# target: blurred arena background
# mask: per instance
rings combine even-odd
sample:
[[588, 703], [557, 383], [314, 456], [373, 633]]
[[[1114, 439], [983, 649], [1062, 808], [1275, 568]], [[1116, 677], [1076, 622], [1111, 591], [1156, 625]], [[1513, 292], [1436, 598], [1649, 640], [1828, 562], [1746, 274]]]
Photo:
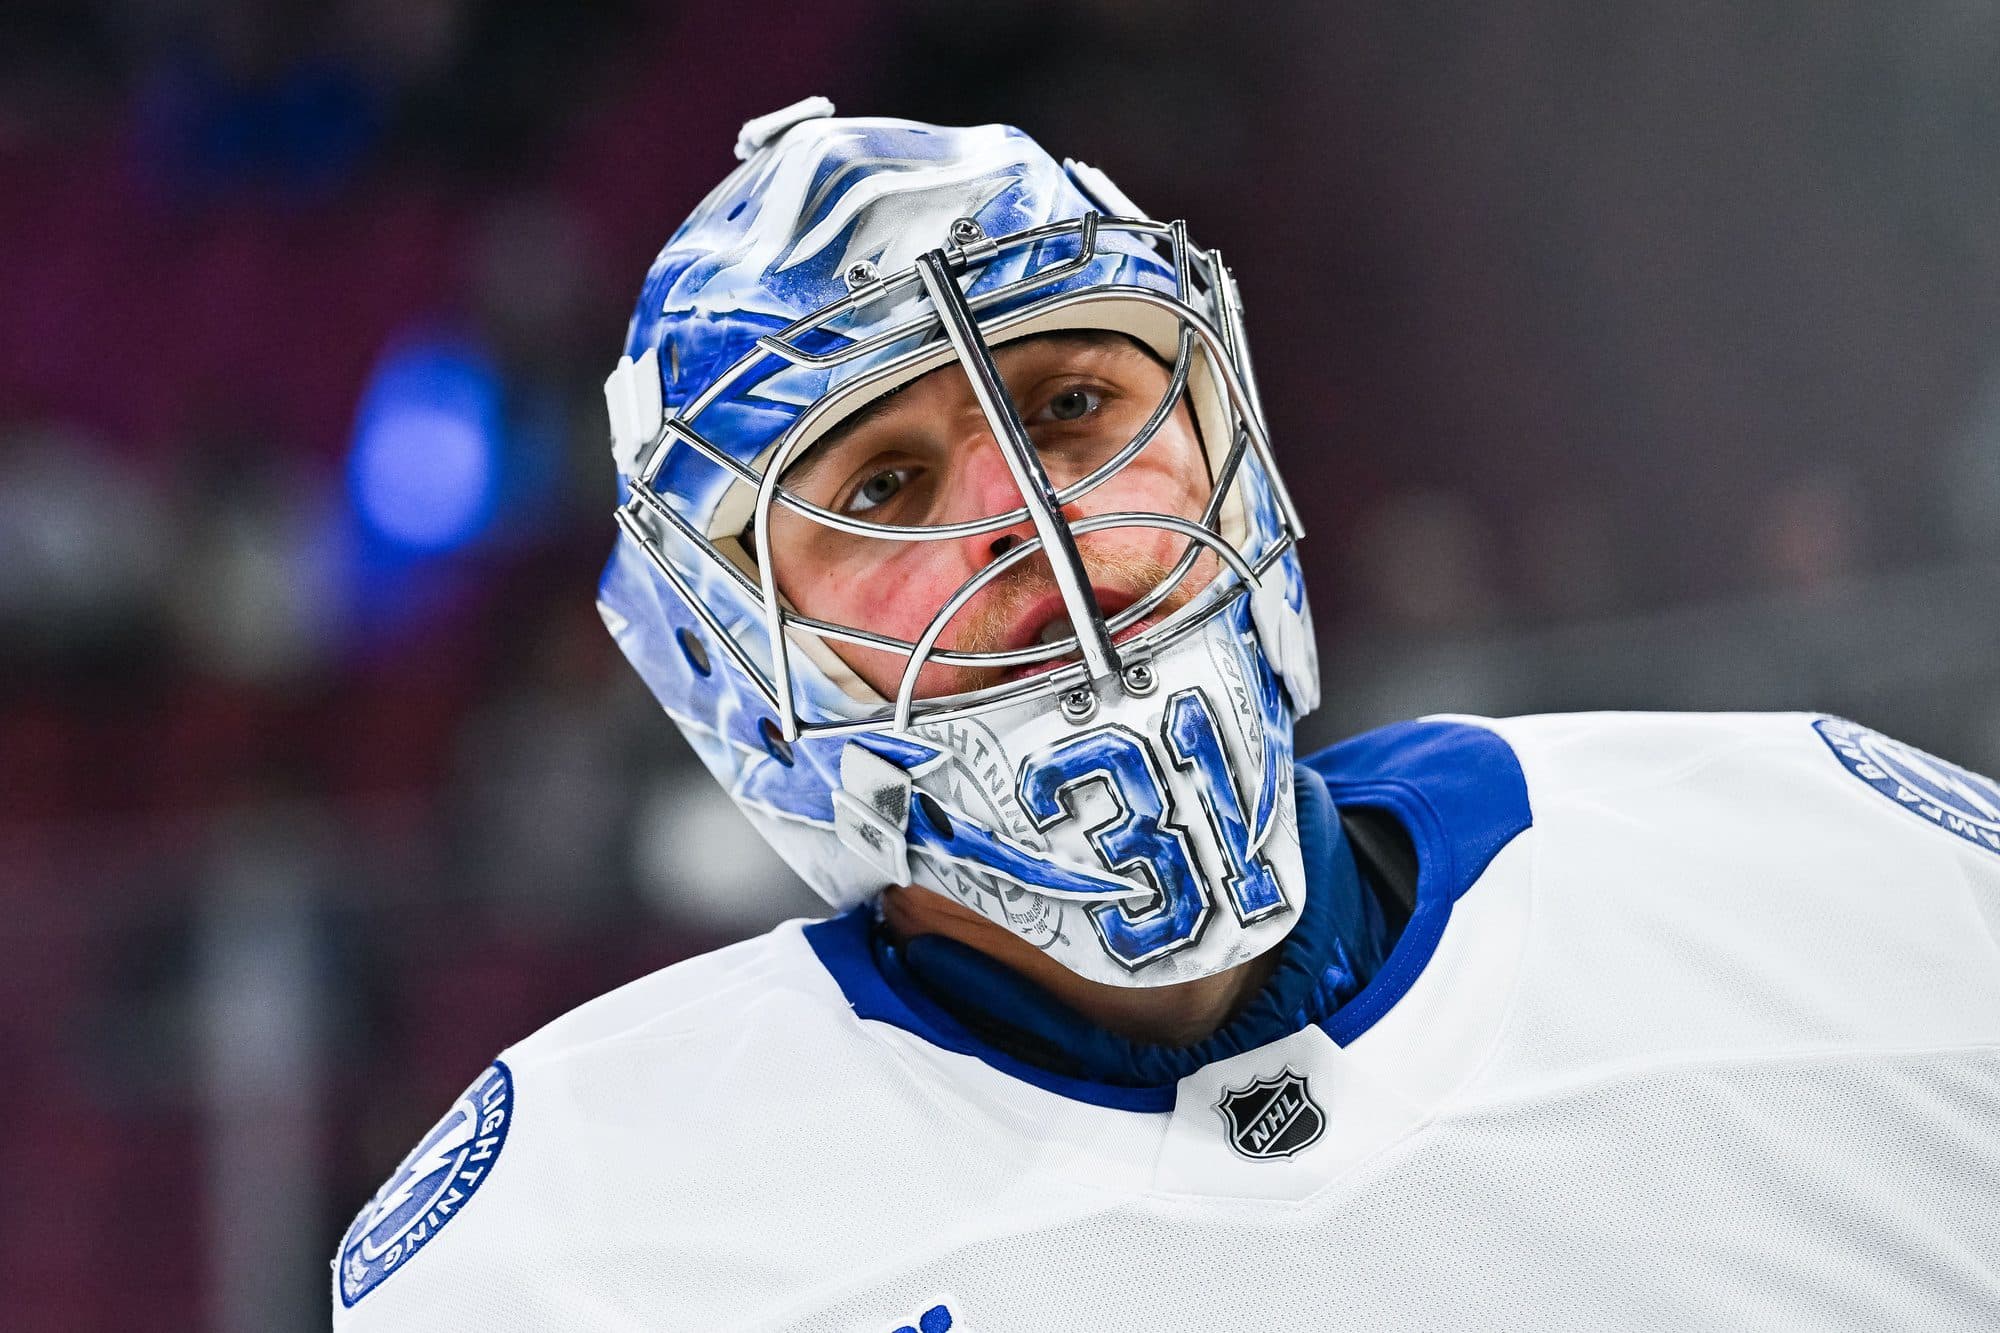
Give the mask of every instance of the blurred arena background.
[[1575, 0], [1267, 3], [561, 3], [556, 0], [11, 0], [0, 12], [0, 1266], [0, 1325], [15, 1330], [322, 1328], [328, 1259], [345, 1221], [467, 1081], [506, 1043], [619, 982], [815, 907], [700, 771], [619, 658], [591, 606], [613, 495], [600, 392], [645, 265], [676, 223], [728, 168], [739, 122], [818, 91], [849, 112], [1021, 124], [1055, 150], [1100, 164], [1155, 215], [1184, 216], [1239, 269], [1279, 450], [1302, 502], [1331, 703], [1307, 725], [1309, 744], [1410, 714], [1615, 707], [1836, 710], [1991, 773], [2000, 767], [2000, 18], [1993, 0], [1704, 0], [1668, 7]]

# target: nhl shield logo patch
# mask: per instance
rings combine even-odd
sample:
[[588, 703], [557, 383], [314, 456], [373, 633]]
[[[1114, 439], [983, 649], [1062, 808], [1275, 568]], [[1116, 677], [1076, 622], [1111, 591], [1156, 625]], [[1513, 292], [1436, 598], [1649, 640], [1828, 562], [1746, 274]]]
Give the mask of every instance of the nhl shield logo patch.
[[1243, 1156], [1258, 1160], [1290, 1157], [1317, 1142], [1326, 1128], [1325, 1114], [1309, 1094], [1306, 1079], [1288, 1066], [1277, 1077], [1255, 1080], [1245, 1087], [1226, 1089], [1216, 1107], [1226, 1123], [1231, 1144]]

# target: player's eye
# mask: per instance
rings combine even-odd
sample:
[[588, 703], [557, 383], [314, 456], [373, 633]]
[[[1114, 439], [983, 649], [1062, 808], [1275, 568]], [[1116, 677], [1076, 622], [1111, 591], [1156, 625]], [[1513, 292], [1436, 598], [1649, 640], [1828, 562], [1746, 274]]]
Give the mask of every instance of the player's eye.
[[843, 507], [844, 512], [851, 514], [864, 513], [879, 507], [895, 497], [911, 481], [916, 469], [910, 465], [877, 471], [867, 476], [854, 490]]
[[1031, 423], [1038, 421], [1072, 422], [1080, 420], [1102, 408], [1105, 396], [1101, 391], [1078, 386], [1066, 389], [1052, 396], [1044, 406], [1029, 419]]

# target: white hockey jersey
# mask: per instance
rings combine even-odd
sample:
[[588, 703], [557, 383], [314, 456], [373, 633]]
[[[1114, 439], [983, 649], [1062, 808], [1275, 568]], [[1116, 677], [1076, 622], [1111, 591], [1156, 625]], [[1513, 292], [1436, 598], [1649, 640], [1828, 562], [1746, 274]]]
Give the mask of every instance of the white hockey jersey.
[[1507, 720], [1429, 719], [1356, 738], [1311, 760], [1339, 804], [1386, 808], [1409, 830], [1419, 861], [1416, 911], [1378, 975], [1329, 1020], [1155, 1090], [1070, 1081], [1008, 1060], [876, 970], [860, 916], [800, 924], [644, 978], [583, 1007], [504, 1053], [354, 1222], [334, 1263], [336, 1329], [786, 1330], [798, 1333], [1340, 1329], [2000, 1329], [2000, 787], [1851, 723], [1807, 716], [1590, 715]]

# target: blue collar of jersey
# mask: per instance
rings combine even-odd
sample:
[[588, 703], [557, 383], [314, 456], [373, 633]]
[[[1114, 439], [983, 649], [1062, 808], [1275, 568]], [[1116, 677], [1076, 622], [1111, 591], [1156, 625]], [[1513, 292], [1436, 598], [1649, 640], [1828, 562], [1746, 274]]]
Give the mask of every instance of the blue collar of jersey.
[[[1419, 860], [1415, 907], [1386, 960], [1357, 994], [1317, 1024], [1343, 1047], [1371, 1029], [1423, 975], [1460, 896], [1472, 887], [1498, 853], [1534, 822], [1524, 773], [1508, 744], [1492, 729], [1475, 723], [1437, 718], [1403, 723], [1359, 735], [1304, 760], [1320, 782], [1298, 782], [1302, 830], [1311, 818], [1321, 819], [1318, 847], [1331, 844], [1338, 822], [1312, 813], [1314, 792], [1329, 794], [1336, 805], [1374, 808], [1393, 815], [1411, 838]], [[866, 905], [803, 928], [803, 936], [858, 1019], [891, 1025], [941, 1048], [977, 1059], [1004, 1074], [1074, 1100], [1139, 1112], [1170, 1112], [1175, 1105], [1176, 1082], [1126, 1087], [1061, 1072], [1003, 1049], [932, 999], [895, 957], [886, 970], [874, 944], [874, 911]], [[1294, 934], [1302, 944], [1341, 937], [1338, 922], [1312, 930], [1303, 924], [1339, 901], [1338, 888], [1322, 889], [1326, 863], [1342, 859], [1325, 851], [1307, 866], [1314, 883]]]
[[975, 949], [942, 935], [925, 935], [897, 944], [879, 927], [870, 937], [876, 964], [886, 983], [906, 996], [913, 988], [985, 1040], [1012, 1050], [1051, 1072], [1115, 1087], [1152, 1088], [1173, 1084], [1207, 1064], [1262, 1046], [1325, 1019], [1364, 987], [1380, 966], [1393, 941], [1375, 895], [1364, 883], [1323, 777], [1300, 764], [1295, 768], [1301, 849], [1310, 887], [1296, 924], [1282, 944], [1279, 961], [1264, 987], [1225, 1026], [1192, 1045], [1177, 1047], [1134, 1041], [1102, 1029], [1011, 969]]

